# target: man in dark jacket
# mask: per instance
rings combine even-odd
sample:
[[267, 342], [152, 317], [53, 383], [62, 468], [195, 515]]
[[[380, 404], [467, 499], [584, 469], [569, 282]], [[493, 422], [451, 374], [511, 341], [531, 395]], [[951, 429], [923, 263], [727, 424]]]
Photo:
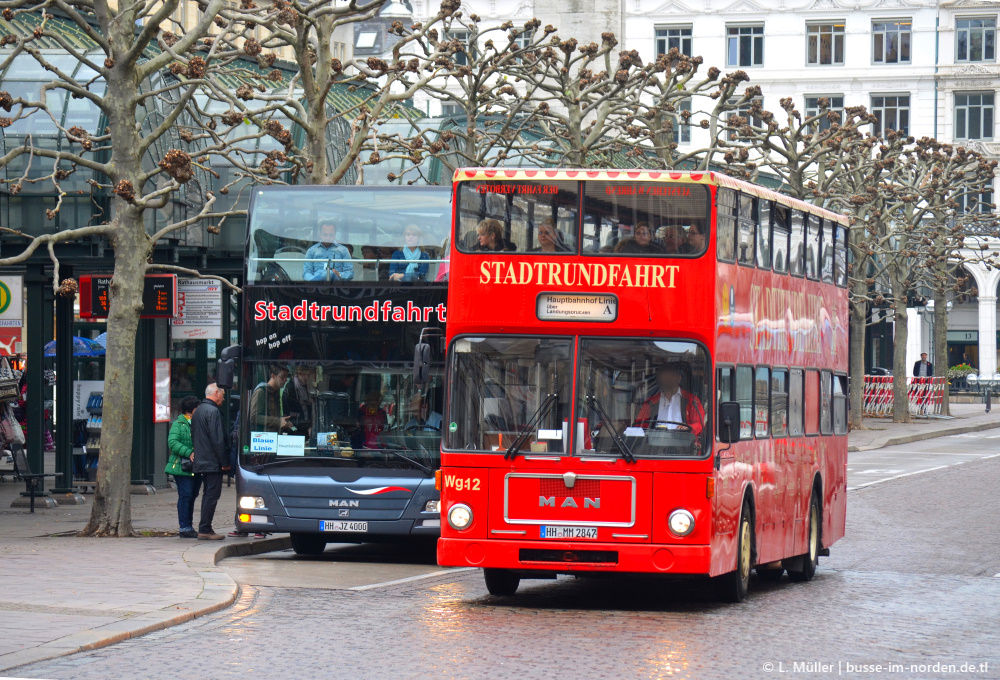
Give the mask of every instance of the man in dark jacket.
[[932, 363], [928, 361], [928, 356], [926, 352], [920, 354], [920, 359], [916, 361], [913, 367], [913, 377], [933, 377], [934, 375]]
[[193, 413], [191, 424], [193, 447], [194, 473], [200, 475], [203, 481], [203, 490], [200, 519], [198, 530], [198, 540], [223, 540], [225, 536], [215, 533], [212, 524], [217, 504], [221, 494], [223, 472], [230, 470], [229, 453], [229, 438], [223, 422], [223, 416], [219, 406], [224, 402], [225, 392], [214, 383], [206, 387], [206, 398]]

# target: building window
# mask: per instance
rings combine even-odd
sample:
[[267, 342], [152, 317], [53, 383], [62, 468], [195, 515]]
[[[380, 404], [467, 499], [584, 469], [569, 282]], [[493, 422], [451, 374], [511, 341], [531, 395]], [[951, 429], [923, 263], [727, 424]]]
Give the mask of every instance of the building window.
[[827, 130], [831, 127], [832, 123], [829, 117], [829, 113], [835, 113], [842, 125], [843, 117], [844, 99], [843, 95], [816, 95], [805, 97], [805, 114], [806, 120], [821, 113], [820, 99], [826, 98], [829, 102], [827, 108], [826, 113], [828, 113], [818, 120], [818, 131], [823, 131]]
[[674, 117], [674, 141], [680, 144], [689, 144], [691, 141], [691, 125], [683, 122], [685, 119], [680, 113], [686, 111], [691, 113], [692, 107], [692, 99], [687, 98], [674, 105], [678, 113]]
[[689, 25], [688, 27], [664, 27], [656, 29], [656, 56], [667, 54], [671, 48], [675, 48], [683, 55], [692, 56], [692, 29]]
[[881, 136], [888, 130], [895, 130], [907, 135], [909, 124], [909, 113], [910, 99], [909, 95], [877, 95], [872, 97], [872, 105], [871, 110], [876, 118], [874, 134]]
[[360, 31], [356, 39], [355, 48], [360, 49], [370, 49], [374, 48], [378, 35], [378, 31], [369, 31]]
[[959, 213], [964, 214], [971, 212], [973, 213], [988, 214], [992, 213], [994, 209], [992, 191], [983, 191], [976, 196], [964, 193], [955, 198], [959, 205]]
[[731, 67], [750, 67], [763, 65], [764, 41], [764, 26], [727, 26], [727, 65]]
[[531, 45], [533, 33], [533, 30], [526, 30], [522, 28], [519, 33], [514, 37], [515, 49], [527, 49]]
[[910, 63], [911, 28], [912, 24], [911, 20], [902, 20], [877, 23], [873, 23], [873, 62], [885, 64]]
[[995, 57], [996, 23], [996, 18], [961, 18], [956, 20], [956, 43], [957, 51], [956, 60], [962, 62], [971, 62], [994, 61]]
[[468, 65], [469, 61], [469, 46], [470, 35], [468, 31], [454, 30], [448, 33], [448, 37], [453, 40], [458, 40], [463, 47], [453, 55], [454, 61], [456, 65]]
[[[756, 97], [751, 100], [739, 105], [736, 109], [730, 112], [729, 117], [738, 116], [746, 120], [747, 123], [759, 128], [762, 124], [762, 120], [751, 114], [751, 108], [754, 102], [762, 102], [762, 97]], [[731, 130], [727, 136], [730, 141], [735, 140], [737, 136], [735, 132]], [[729, 104], [734, 105], [740, 100], [737, 98], [730, 98]]]
[[994, 93], [975, 93], [961, 94], [955, 93], [955, 138], [971, 140], [989, 140], [993, 139], [994, 117]]
[[829, 65], [844, 64], [844, 53], [845, 27], [844, 23], [823, 24], [807, 25], [807, 63], [814, 65]]

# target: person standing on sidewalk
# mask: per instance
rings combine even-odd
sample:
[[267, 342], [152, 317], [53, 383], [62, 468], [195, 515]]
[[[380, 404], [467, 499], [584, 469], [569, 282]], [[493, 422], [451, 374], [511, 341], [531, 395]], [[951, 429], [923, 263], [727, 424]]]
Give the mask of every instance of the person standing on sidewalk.
[[913, 365], [913, 373], [914, 377], [933, 377], [934, 375], [932, 363], [928, 361], [928, 354], [925, 352], [920, 354], [920, 359]]
[[203, 487], [201, 510], [197, 538], [201, 540], [224, 540], [224, 536], [216, 533], [212, 526], [217, 504], [221, 495], [223, 474], [230, 469], [229, 456], [229, 437], [223, 422], [223, 416], [219, 407], [225, 399], [225, 391], [213, 383], [206, 387], [206, 398], [193, 413], [191, 425], [194, 454], [194, 472], [201, 476]]
[[194, 504], [199, 492], [201, 478], [183, 469], [182, 462], [191, 459], [193, 448], [191, 424], [192, 415], [199, 404], [197, 397], [189, 396], [183, 399], [180, 404], [181, 413], [171, 426], [168, 436], [168, 446], [170, 453], [165, 472], [174, 477], [178, 496], [177, 509], [180, 534], [180, 538], [197, 538], [198, 534], [193, 527], [193, 514]]

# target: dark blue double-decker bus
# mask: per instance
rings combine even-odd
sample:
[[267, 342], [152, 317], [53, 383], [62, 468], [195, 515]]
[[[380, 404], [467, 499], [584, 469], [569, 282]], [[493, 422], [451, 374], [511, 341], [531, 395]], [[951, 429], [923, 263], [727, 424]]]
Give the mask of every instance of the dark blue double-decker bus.
[[451, 191], [443, 187], [332, 187], [268, 187], [254, 190], [249, 213], [241, 346], [227, 349], [223, 357], [239, 359], [235, 389], [240, 395], [240, 424], [237, 529], [249, 532], [289, 532], [296, 553], [317, 554], [330, 542], [364, 542], [395, 537], [437, 537], [441, 525], [433, 472], [439, 468], [443, 402], [442, 355], [432, 354], [425, 382], [415, 383], [412, 363], [416, 343], [442, 337], [446, 319], [447, 241], [451, 220]]

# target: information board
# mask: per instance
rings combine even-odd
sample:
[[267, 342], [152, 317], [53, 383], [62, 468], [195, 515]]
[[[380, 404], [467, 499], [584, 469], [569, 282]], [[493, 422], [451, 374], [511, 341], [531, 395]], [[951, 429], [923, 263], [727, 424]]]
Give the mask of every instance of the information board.
[[[150, 274], [145, 277], [142, 295], [143, 310], [140, 318], [174, 318], [177, 310], [177, 277], [173, 274]], [[112, 277], [108, 275], [82, 275], [80, 279], [80, 318], [107, 318], [110, 310]]]
[[176, 339], [204, 339], [217, 340], [222, 339], [222, 283], [216, 279], [180, 278], [177, 282], [178, 289], [177, 314], [171, 322], [171, 338]]

